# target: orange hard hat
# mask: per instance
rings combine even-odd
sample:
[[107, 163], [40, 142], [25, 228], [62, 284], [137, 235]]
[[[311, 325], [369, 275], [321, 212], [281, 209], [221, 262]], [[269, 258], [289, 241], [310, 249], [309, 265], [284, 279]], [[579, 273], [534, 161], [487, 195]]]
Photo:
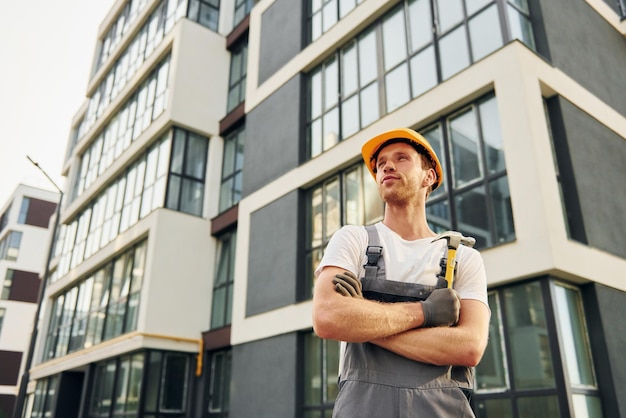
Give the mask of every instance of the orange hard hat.
[[390, 142], [405, 142], [415, 147], [420, 154], [426, 154], [434, 164], [434, 169], [437, 175], [437, 179], [431, 190], [435, 190], [443, 182], [443, 173], [441, 164], [435, 152], [429, 142], [419, 133], [411, 129], [403, 128], [399, 128], [388, 131], [378, 135], [367, 141], [362, 148], [362, 153], [363, 159], [368, 169], [374, 178], [376, 178], [376, 158], [381, 148]]

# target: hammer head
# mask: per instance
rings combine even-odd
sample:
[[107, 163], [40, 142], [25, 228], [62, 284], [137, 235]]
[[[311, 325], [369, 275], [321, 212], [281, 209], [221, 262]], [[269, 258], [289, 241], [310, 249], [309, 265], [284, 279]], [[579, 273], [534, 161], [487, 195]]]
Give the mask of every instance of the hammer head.
[[432, 242], [442, 239], [447, 239], [448, 247], [451, 248], [458, 249], [459, 245], [462, 244], [469, 247], [473, 247], [475, 243], [475, 238], [471, 237], [467, 237], [456, 231], [445, 231], [437, 236]]

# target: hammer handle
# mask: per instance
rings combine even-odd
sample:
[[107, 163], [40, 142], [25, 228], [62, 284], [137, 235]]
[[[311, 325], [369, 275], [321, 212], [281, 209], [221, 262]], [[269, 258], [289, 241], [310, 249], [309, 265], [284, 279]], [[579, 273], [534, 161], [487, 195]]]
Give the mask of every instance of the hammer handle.
[[450, 247], [448, 247], [448, 253], [446, 271], [445, 278], [448, 284], [447, 288], [452, 288], [453, 284], [454, 277], [455, 263], [457, 249]]

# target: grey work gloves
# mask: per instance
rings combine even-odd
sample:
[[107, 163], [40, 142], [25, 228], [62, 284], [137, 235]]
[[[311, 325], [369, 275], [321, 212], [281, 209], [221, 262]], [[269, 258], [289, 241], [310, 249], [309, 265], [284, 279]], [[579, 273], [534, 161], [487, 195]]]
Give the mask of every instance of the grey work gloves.
[[422, 327], [453, 326], [458, 322], [460, 310], [460, 298], [458, 294], [454, 289], [448, 288], [441, 288], [433, 291], [425, 301], [421, 302], [424, 318], [424, 322]]
[[[460, 298], [458, 294], [454, 289], [446, 288], [440, 288], [433, 291], [426, 300], [421, 302], [424, 318], [423, 327], [452, 326], [458, 322], [460, 310]], [[351, 272], [338, 273], [333, 280], [336, 291], [344, 296], [352, 297], [363, 298], [361, 281]]]
[[362, 289], [362, 285], [360, 280], [356, 278], [356, 276], [350, 272], [344, 270], [344, 273], [337, 274], [333, 280], [333, 282], [335, 285], [335, 290], [340, 293], [344, 296], [355, 297], [363, 299]]

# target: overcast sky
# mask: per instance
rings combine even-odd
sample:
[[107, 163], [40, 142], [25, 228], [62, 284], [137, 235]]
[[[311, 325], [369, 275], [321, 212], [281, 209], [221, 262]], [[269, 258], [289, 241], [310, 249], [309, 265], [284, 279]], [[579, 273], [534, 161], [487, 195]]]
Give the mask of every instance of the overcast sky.
[[65, 179], [60, 175], [72, 119], [85, 99], [86, 90], [94, 54], [98, 28], [115, 0], [0, 0], [0, 209], [4, 206], [19, 183], [51, 190], [55, 189], [41, 172], [28, 161], [27, 155], [40, 165], [60, 188], [65, 190]]

